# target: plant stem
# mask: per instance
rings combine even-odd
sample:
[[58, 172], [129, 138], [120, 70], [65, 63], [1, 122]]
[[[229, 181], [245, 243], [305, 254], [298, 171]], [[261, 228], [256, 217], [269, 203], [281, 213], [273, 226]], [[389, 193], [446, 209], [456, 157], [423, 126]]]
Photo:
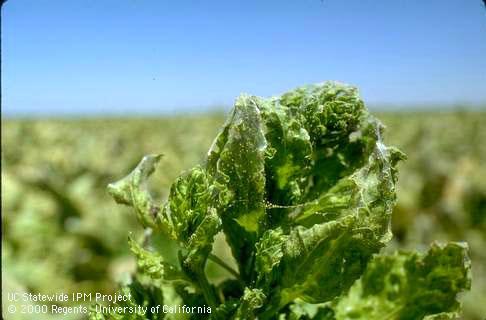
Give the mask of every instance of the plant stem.
[[201, 290], [206, 301], [211, 308], [216, 308], [219, 303], [217, 298], [213, 289], [209, 283], [204, 273], [200, 274], [198, 274], [197, 279], [198, 284]]
[[217, 264], [226, 270], [233, 275], [236, 279], [241, 281], [241, 279], [239, 273], [232, 268], [222, 260], [220, 258], [213, 254], [209, 254], [209, 259]]

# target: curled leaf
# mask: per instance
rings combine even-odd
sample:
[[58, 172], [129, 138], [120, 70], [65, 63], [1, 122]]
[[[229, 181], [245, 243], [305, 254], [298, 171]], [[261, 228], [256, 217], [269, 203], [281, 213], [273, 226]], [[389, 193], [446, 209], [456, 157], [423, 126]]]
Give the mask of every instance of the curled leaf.
[[400, 252], [389, 256], [377, 256], [371, 261], [362, 278], [353, 286], [348, 294], [337, 302], [332, 308], [335, 320], [356, 319], [398, 319], [402, 320], [423, 319], [455, 319], [458, 315], [460, 305], [457, 299], [457, 294], [470, 288], [470, 262], [468, 256], [468, 247], [463, 243], [449, 243], [445, 245], [433, 244], [426, 254]]
[[137, 217], [143, 226], [148, 227], [155, 227], [155, 219], [160, 209], [158, 205], [154, 203], [147, 189], [146, 182], [150, 175], [155, 171], [155, 166], [163, 155], [146, 155], [133, 171], [126, 177], [114, 183], [108, 184], [108, 193], [114, 198], [117, 203], [131, 206], [136, 210]]

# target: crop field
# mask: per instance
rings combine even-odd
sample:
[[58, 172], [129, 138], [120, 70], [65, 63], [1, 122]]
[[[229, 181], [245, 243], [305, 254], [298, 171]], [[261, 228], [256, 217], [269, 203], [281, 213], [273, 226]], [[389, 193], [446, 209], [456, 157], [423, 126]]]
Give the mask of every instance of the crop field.
[[[183, 172], [203, 162], [214, 138], [224, 123], [226, 114], [208, 114], [159, 118], [79, 119], [2, 119], [2, 126], [2, 293], [9, 291], [51, 293], [100, 292], [109, 294], [115, 292], [137, 268], [135, 257], [130, 251], [128, 237], [139, 243], [146, 237], [133, 209], [115, 203], [107, 190], [107, 185], [122, 178], [132, 171], [146, 154], [163, 154], [149, 182], [151, 197], [161, 201], [168, 198], [171, 184]], [[485, 320], [486, 309], [486, 111], [457, 111], [453, 112], [379, 112], [374, 114], [385, 125], [384, 140], [386, 145], [396, 146], [407, 155], [407, 159], [398, 163], [397, 201], [392, 214], [393, 239], [382, 252], [391, 253], [399, 249], [426, 252], [433, 242], [459, 241], [468, 243], [472, 269], [472, 289], [461, 294], [459, 299], [463, 304], [462, 319]], [[209, 260], [206, 272], [211, 283], [222, 283], [231, 272], [232, 261], [226, 271], [215, 260]], [[177, 259], [172, 243], [165, 238], [154, 236], [152, 246], [171, 253]], [[43, 314], [34, 319], [82, 319], [85, 315]], [[219, 257], [229, 256], [227, 248], [213, 248]], [[259, 292], [249, 290], [244, 293], [255, 300], [260, 299]], [[131, 243], [138, 258], [147, 252]], [[30, 315], [16, 314], [12, 319], [33, 319]], [[306, 292], [305, 296], [320, 301], [320, 297]], [[246, 220], [240, 223], [248, 229], [254, 227]], [[261, 282], [270, 283], [275, 280], [264, 278]], [[93, 308], [93, 302], [85, 302], [86, 307]], [[308, 219], [302, 225], [314, 223]], [[66, 301], [65, 306], [74, 304]], [[232, 226], [222, 226], [231, 230]]]

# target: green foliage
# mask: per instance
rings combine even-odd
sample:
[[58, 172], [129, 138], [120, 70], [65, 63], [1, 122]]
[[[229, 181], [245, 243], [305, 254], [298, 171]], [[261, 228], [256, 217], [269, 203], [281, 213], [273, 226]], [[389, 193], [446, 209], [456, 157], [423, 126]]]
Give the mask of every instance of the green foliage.
[[459, 243], [450, 243], [444, 246], [433, 244], [429, 251], [424, 255], [413, 253], [398, 253], [388, 256], [377, 256], [371, 261], [361, 279], [354, 284], [347, 295], [332, 305], [333, 319], [424, 319], [455, 319], [458, 315], [459, 306], [455, 296], [460, 292], [470, 288], [470, 266], [466, 245]]
[[[143, 186], [161, 156], [148, 156], [125, 178], [109, 186], [109, 191], [118, 203], [132, 206], [143, 226], [152, 228], [155, 235], [164, 234], [178, 245], [178, 260], [171, 264], [164, 250], [152, 251], [144, 249], [131, 240], [131, 246], [137, 257], [140, 275], [150, 277], [160, 285], [163, 291], [173, 291], [184, 304], [195, 306], [208, 305], [213, 311], [211, 319], [366, 319], [383, 316], [387, 319], [420, 319], [425, 316], [446, 317], [445, 313], [457, 313], [456, 293], [469, 287], [469, 267], [464, 245], [452, 243], [444, 247], [436, 246], [424, 257], [414, 253], [388, 256], [375, 255], [391, 240], [390, 221], [396, 198], [397, 162], [405, 157], [398, 149], [385, 146], [381, 139], [382, 125], [368, 113], [355, 88], [332, 82], [319, 85], [296, 89], [277, 98], [267, 99], [244, 95], [239, 97], [229, 118], [210, 149], [205, 163], [186, 172], [172, 184], [167, 201], [160, 206]], [[222, 231], [237, 266], [237, 272], [212, 253], [216, 236]], [[219, 283], [210, 282], [205, 271], [209, 260], [230, 271], [232, 276]], [[142, 290], [145, 305], [152, 299], [150, 293]], [[92, 313], [93, 319], [104, 316]], [[415, 303], [422, 298], [427, 300], [422, 303]]]

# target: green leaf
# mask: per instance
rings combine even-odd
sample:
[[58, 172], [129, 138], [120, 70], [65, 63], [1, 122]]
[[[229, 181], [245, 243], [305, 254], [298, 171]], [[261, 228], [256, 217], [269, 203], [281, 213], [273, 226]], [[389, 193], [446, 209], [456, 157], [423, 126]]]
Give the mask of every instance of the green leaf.
[[249, 320], [256, 319], [255, 310], [262, 307], [265, 301], [266, 297], [261, 289], [253, 289], [245, 288], [239, 307], [234, 318], [236, 320]]
[[161, 279], [175, 281], [180, 281], [190, 283], [189, 279], [179, 270], [174, 266], [164, 261], [162, 256], [154, 252], [149, 251], [142, 248], [133, 238], [129, 237], [129, 245], [131, 250], [135, 255], [137, 259], [137, 265], [139, 269], [142, 273], [146, 274], [155, 280]]
[[108, 185], [108, 193], [114, 198], [117, 203], [131, 206], [136, 210], [137, 217], [142, 225], [146, 227], [156, 227], [155, 219], [160, 209], [159, 206], [154, 203], [147, 189], [146, 182], [149, 176], [154, 172], [156, 164], [158, 163], [162, 155], [146, 155], [137, 166], [129, 175], [117, 182]]
[[187, 246], [187, 253], [180, 255], [181, 266], [185, 274], [193, 281], [204, 296], [208, 304], [214, 309], [217, 305], [219, 300], [216, 297], [215, 289], [209, 283], [205, 275], [204, 270], [208, 257], [211, 251], [215, 235], [219, 232], [221, 225], [221, 220], [214, 209], [206, 215], [189, 240]]
[[322, 222], [308, 226], [293, 226], [287, 234], [272, 230], [267, 231], [257, 245], [257, 262], [260, 284], [274, 289], [274, 299], [272, 303], [280, 308], [297, 298], [314, 303], [329, 301], [344, 292], [360, 277], [373, 254], [379, 251], [391, 237], [389, 226], [395, 198], [395, 172], [394, 166], [401, 155], [396, 152], [377, 145], [375, 150], [369, 157], [369, 163], [348, 177], [343, 178], [337, 185], [315, 202], [305, 205], [297, 210], [308, 217], [314, 214], [325, 217]]
[[457, 294], [470, 288], [470, 262], [468, 256], [468, 246], [462, 243], [449, 243], [445, 245], [434, 244], [426, 254], [400, 252], [389, 256], [377, 256], [371, 261], [362, 278], [354, 285], [346, 296], [338, 301], [332, 308], [334, 312], [334, 319], [338, 320], [353, 319], [398, 319], [402, 320], [429, 319], [455, 319], [458, 315], [460, 305], [456, 298]]
[[168, 280], [180, 280], [191, 283], [202, 293], [211, 306], [215, 307], [217, 301], [214, 290], [208, 282], [204, 273], [204, 269], [208, 256], [211, 251], [214, 237], [221, 229], [221, 221], [213, 206], [215, 198], [212, 184], [204, 169], [197, 167], [177, 179], [172, 186], [168, 201], [162, 210], [155, 206], [152, 200], [142, 185], [153, 171], [159, 156], [146, 156], [131, 174], [117, 183], [109, 185], [109, 191], [114, 197], [117, 202], [133, 206], [139, 218], [146, 226], [161, 230], [179, 242], [184, 251], [180, 253], [181, 272], [174, 266], [164, 262], [161, 256], [140, 248], [134, 241], [130, 241], [131, 248], [137, 256], [137, 262], [141, 270], [156, 279], [161, 278]]
[[216, 200], [214, 196], [215, 191], [211, 179], [203, 168], [196, 166], [195, 168], [177, 178], [171, 187], [168, 200], [160, 216], [160, 220], [164, 221], [171, 226], [173, 232], [172, 237], [183, 243], [187, 243], [192, 235], [210, 212], [214, 210]]
[[267, 198], [271, 203], [281, 205], [292, 205], [300, 202], [304, 196], [306, 188], [309, 182], [309, 178], [313, 160], [312, 158], [313, 148], [310, 135], [305, 127], [306, 121], [301, 109], [295, 108], [290, 108], [276, 100], [265, 100], [261, 99], [257, 101], [265, 126], [265, 136], [268, 142], [268, 148], [266, 154], [265, 170], [266, 176], [266, 188]]
[[263, 132], [260, 114], [257, 107], [257, 99], [243, 95], [237, 99], [232, 115], [222, 131], [215, 141], [209, 153], [207, 164], [208, 171], [216, 180], [219, 186], [220, 194], [220, 205], [218, 211], [223, 223], [223, 228], [234, 255], [239, 264], [241, 277], [247, 278], [251, 272], [254, 255], [254, 246], [258, 236], [263, 231], [266, 224], [265, 207], [264, 203], [265, 183], [264, 158], [267, 144]]
[[365, 163], [373, 150], [377, 139], [376, 132], [377, 123], [369, 115], [355, 88], [335, 82], [328, 82], [323, 84], [298, 88], [283, 95], [279, 98], [260, 102], [259, 106], [265, 123], [265, 130], [270, 152], [266, 164], [268, 202], [279, 205], [294, 205], [313, 200], [336, 183], [340, 179], [350, 174]]
[[188, 241], [187, 248], [188, 252], [184, 259], [183, 263], [184, 267], [195, 272], [202, 272], [206, 263], [208, 256], [211, 251], [215, 235], [219, 232], [221, 225], [221, 221], [214, 208], [207, 214], [191, 236]]

